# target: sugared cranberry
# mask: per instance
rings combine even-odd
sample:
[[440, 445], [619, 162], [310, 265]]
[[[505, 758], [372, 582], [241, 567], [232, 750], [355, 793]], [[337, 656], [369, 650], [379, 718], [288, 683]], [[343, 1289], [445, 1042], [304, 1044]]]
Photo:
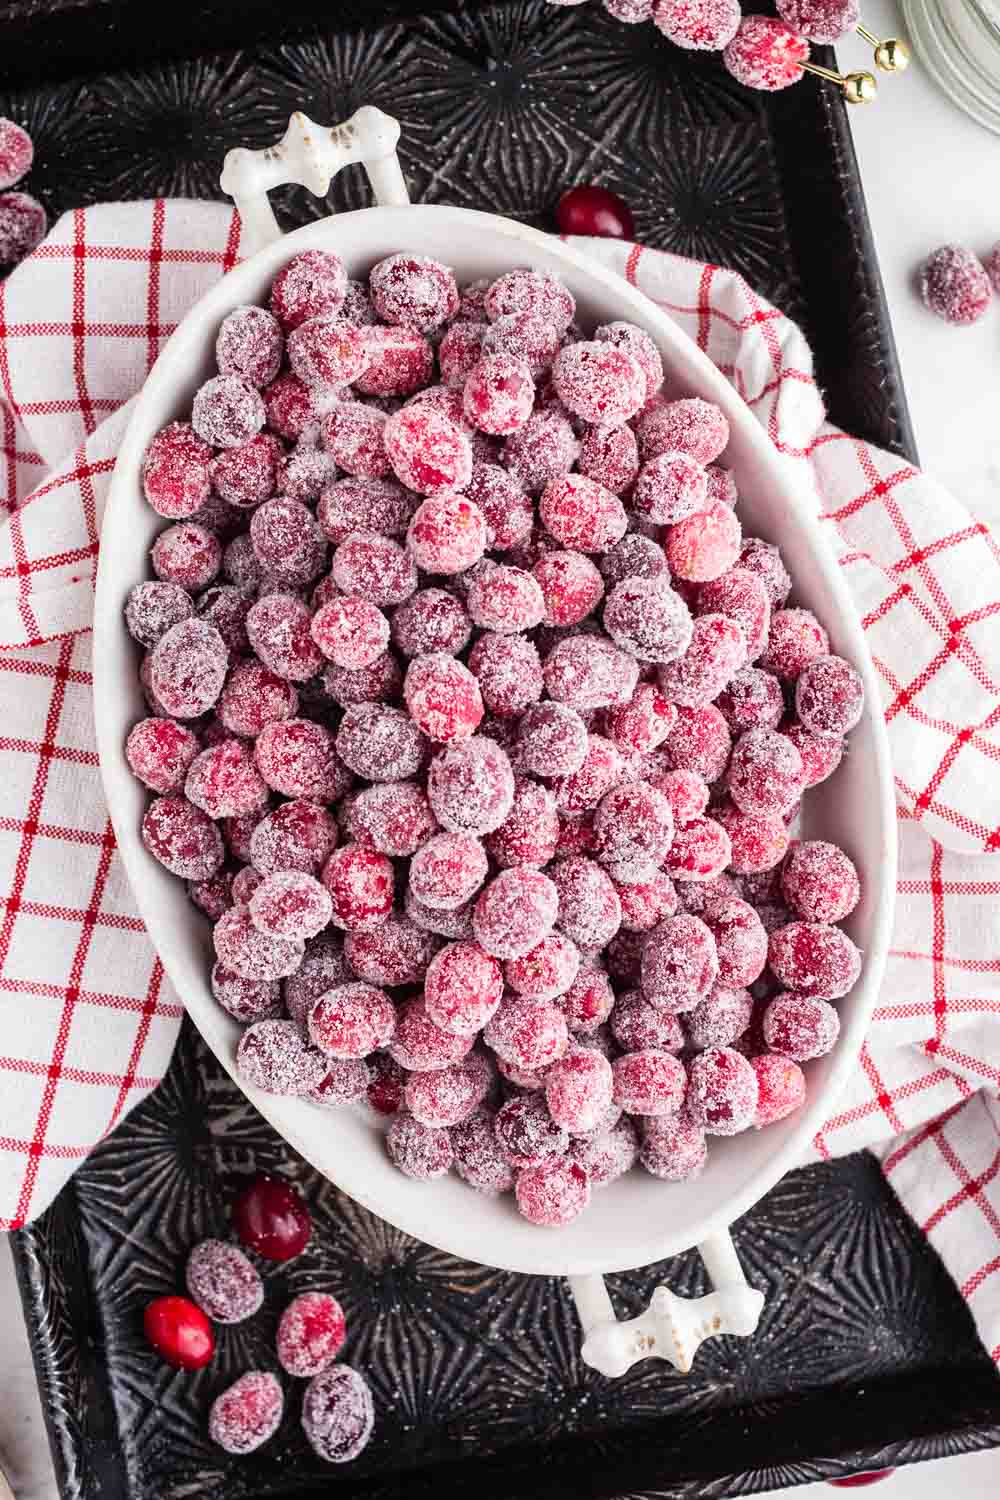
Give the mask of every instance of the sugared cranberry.
[[245, 1255], [236, 1247], [215, 1239], [208, 1239], [197, 1244], [189, 1253], [185, 1273], [187, 1290], [194, 1301], [213, 1321], [225, 1324], [239, 1323], [254, 1315], [263, 1304], [264, 1290], [260, 1275]]
[[614, 493], [581, 474], [564, 473], [560, 477], [550, 479], [546, 485], [539, 506], [539, 515], [546, 528], [565, 547], [591, 553], [605, 552], [624, 536], [628, 520], [621, 502]]
[[857, 980], [861, 966], [861, 954], [849, 937], [839, 928], [820, 922], [797, 921], [778, 929], [770, 937], [768, 960], [771, 968], [781, 984], [801, 995], [808, 995], [824, 999], [837, 999], [847, 994]]
[[458, 942], [445, 946], [430, 963], [424, 983], [424, 998], [427, 1014], [435, 1025], [458, 1036], [475, 1036], [497, 1010], [503, 995], [503, 972], [498, 961], [486, 953], [476, 943]]
[[271, 310], [286, 332], [296, 328], [309, 319], [324, 316], [333, 317], [340, 311], [347, 293], [347, 276], [343, 263], [335, 253], [318, 250], [309, 250], [292, 257], [278, 273], [272, 285], [270, 298]]
[[389, 1050], [393, 1059], [410, 1072], [429, 1072], [461, 1062], [472, 1047], [473, 1038], [444, 1030], [430, 1018], [423, 998], [407, 1002], [398, 1012], [396, 1028]]
[[768, 1003], [763, 1019], [763, 1034], [766, 1045], [774, 1052], [800, 1062], [823, 1056], [832, 1050], [840, 1031], [840, 1017], [833, 1005], [822, 999], [790, 993], [779, 995]]
[[795, 705], [799, 719], [805, 728], [815, 734], [839, 739], [857, 725], [864, 709], [864, 690], [860, 676], [849, 663], [836, 655], [813, 657], [797, 679]]
[[642, 951], [641, 986], [645, 998], [657, 1008], [677, 1013], [692, 1009], [706, 996], [718, 978], [719, 964], [715, 941], [710, 930], [701, 919], [686, 913], [680, 913], [661, 922], [648, 937]]
[[391, 911], [393, 898], [393, 866], [385, 855], [356, 844], [347, 844], [333, 852], [323, 867], [322, 880], [332, 899], [332, 920], [335, 926], [348, 931], [367, 931], [382, 925]]
[[723, 49], [734, 36], [739, 25], [742, 13], [739, 0], [655, 0], [652, 17], [656, 25], [669, 41], [685, 49], [717, 51]]
[[920, 266], [917, 278], [919, 293], [927, 309], [952, 325], [969, 325], [982, 317], [992, 303], [993, 289], [984, 266], [972, 252], [961, 246], [946, 245], [933, 252]]
[[328, 1368], [342, 1348], [346, 1334], [345, 1316], [340, 1303], [330, 1293], [309, 1291], [296, 1296], [284, 1310], [279, 1321], [276, 1337], [276, 1352], [282, 1368], [293, 1377], [307, 1378], [313, 1376]]
[[341, 1463], [352, 1460], [360, 1454], [370, 1439], [374, 1424], [374, 1405], [370, 1388], [364, 1378], [350, 1366], [339, 1364], [321, 1372], [310, 1381], [303, 1398], [302, 1425], [306, 1438], [319, 1457], [328, 1462]]
[[574, 856], [559, 861], [551, 867], [552, 879], [558, 895], [558, 928], [580, 948], [590, 950], [602, 948], [613, 938], [621, 923], [621, 905], [612, 880], [600, 866], [586, 857]]
[[488, 872], [487, 856], [479, 840], [467, 834], [455, 833], [440, 833], [428, 840], [417, 850], [411, 861], [409, 875], [410, 890], [419, 903], [435, 911], [450, 912], [462, 907], [481, 886]]
[[0, 117], [0, 190], [7, 190], [27, 174], [31, 167], [34, 156], [34, 146], [30, 136], [26, 130], [11, 119]]
[[772, 91], [783, 89], [799, 81], [803, 75], [802, 65], [809, 57], [809, 43], [782, 20], [759, 15], [746, 15], [723, 52], [723, 60], [726, 68], [737, 81], [751, 88]]
[[645, 1123], [639, 1158], [641, 1165], [654, 1176], [663, 1180], [677, 1182], [694, 1178], [703, 1170], [707, 1157], [707, 1146], [704, 1131], [684, 1112], [669, 1116], [662, 1116], [648, 1119]]
[[211, 1440], [229, 1454], [241, 1455], [253, 1452], [270, 1439], [280, 1426], [284, 1408], [284, 1398], [280, 1384], [274, 1375], [266, 1371], [252, 1370], [244, 1374], [216, 1397], [209, 1411], [208, 1429]]

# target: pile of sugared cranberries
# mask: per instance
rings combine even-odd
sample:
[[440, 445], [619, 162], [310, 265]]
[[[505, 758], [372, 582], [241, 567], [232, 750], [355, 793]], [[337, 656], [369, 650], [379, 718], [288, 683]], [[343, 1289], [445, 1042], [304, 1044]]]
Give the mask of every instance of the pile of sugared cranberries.
[[796, 603], [777, 547], [740, 532], [725, 413], [705, 400], [664, 395], [661, 356], [646, 331], [622, 321], [582, 330], [571, 293], [547, 272], [520, 270], [460, 289], [447, 265], [401, 252], [374, 267], [367, 286], [351, 281], [337, 255], [313, 249], [287, 262], [268, 305], [232, 311], [217, 334], [218, 373], [151, 443], [142, 469], [147, 501], [169, 524], [153, 548], [153, 578], [131, 591], [125, 620], [138, 645], [149, 715], [131, 730], [125, 754], [153, 796], [143, 820], [143, 840], [215, 924], [214, 996], [244, 1028], [235, 1061], [248, 1087], [330, 1106], [364, 1103], [390, 1120], [385, 1149], [406, 1176], [429, 1180], [452, 1170], [480, 1192], [509, 1193], [533, 1224], [563, 1225], [585, 1208], [591, 1191], [639, 1163], [661, 1180], [680, 1180], [702, 1169], [707, 1139], [778, 1121], [803, 1103], [802, 1063], [834, 1046], [838, 1002], [858, 979], [861, 955], [839, 926], [861, 896], [852, 860], [832, 844], [793, 837], [802, 794], [834, 772], [863, 707], [861, 681], [814, 616]]
[[34, 146], [29, 133], [13, 120], [0, 117], [0, 273], [16, 264], [32, 252], [44, 237], [47, 225], [45, 209], [37, 199], [23, 190], [10, 191], [30, 170], [34, 157]]
[[[256, 1262], [285, 1263], [300, 1254], [308, 1241], [311, 1223], [309, 1211], [296, 1188], [286, 1180], [261, 1173], [254, 1177], [233, 1203], [234, 1232], [255, 1260], [234, 1244], [216, 1239], [203, 1240], [190, 1250], [184, 1271], [188, 1296], [168, 1295], [156, 1298], [144, 1308], [143, 1322], [147, 1341], [165, 1361], [182, 1370], [199, 1370], [211, 1362], [216, 1348], [212, 1323], [230, 1325], [245, 1322], [263, 1307], [266, 1289]], [[317, 1456], [335, 1464], [353, 1459], [365, 1448], [375, 1424], [371, 1390], [361, 1373], [337, 1360], [347, 1335], [342, 1304], [328, 1291], [311, 1289], [297, 1293], [279, 1315], [273, 1361], [284, 1375], [308, 1380], [302, 1403], [302, 1428]], [[280, 1376], [272, 1370], [249, 1369], [216, 1397], [207, 1416], [210, 1439], [230, 1454], [241, 1455], [257, 1450], [275, 1434], [284, 1416], [284, 1392]]]

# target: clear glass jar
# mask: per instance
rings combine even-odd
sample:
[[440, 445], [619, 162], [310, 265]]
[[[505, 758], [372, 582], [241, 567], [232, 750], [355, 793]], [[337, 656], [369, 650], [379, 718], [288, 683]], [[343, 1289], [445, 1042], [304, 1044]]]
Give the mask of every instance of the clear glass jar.
[[902, 10], [907, 33], [922, 61], [938, 84], [958, 106], [988, 129], [1000, 134], [1000, 0], [902, 0]]

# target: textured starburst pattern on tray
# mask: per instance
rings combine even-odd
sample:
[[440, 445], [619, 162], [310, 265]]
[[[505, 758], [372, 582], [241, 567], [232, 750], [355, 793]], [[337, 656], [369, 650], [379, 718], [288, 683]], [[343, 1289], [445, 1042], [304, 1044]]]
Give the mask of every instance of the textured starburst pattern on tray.
[[[752, 1281], [767, 1293], [762, 1323], [754, 1340], [718, 1339], [705, 1344], [687, 1378], [655, 1361], [636, 1366], [622, 1381], [607, 1381], [581, 1362], [579, 1325], [565, 1281], [520, 1276], [454, 1258], [380, 1221], [322, 1179], [276, 1138], [187, 1027], [165, 1083], [84, 1166], [72, 1187], [76, 1221], [68, 1225], [61, 1201], [52, 1217], [62, 1232], [74, 1235], [97, 1295], [110, 1398], [137, 1496], [173, 1500], [195, 1493], [261, 1497], [283, 1493], [290, 1471], [306, 1486], [325, 1473], [308, 1452], [298, 1427], [299, 1390], [293, 1390], [276, 1440], [247, 1466], [213, 1451], [204, 1432], [205, 1413], [214, 1394], [247, 1367], [274, 1367], [273, 1340], [278, 1314], [290, 1298], [308, 1287], [329, 1287], [345, 1304], [350, 1335], [343, 1357], [367, 1373], [380, 1414], [376, 1439], [351, 1474], [391, 1488], [391, 1475], [463, 1458], [486, 1487], [490, 1463], [504, 1464], [512, 1498], [530, 1491], [526, 1443], [557, 1470], [561, 1455], [585, 1447], [594, 1470], [594, 1495], [616, 1493], [611, 1477], [647, 1449], [648, 1433], [682, 1446], [685, 1454], [711, 1453], [722, 1424], [757, 1422], [790, 1431], [786, 1407], [806, 1392], [848, 1394], [875, 1374], [918, 1375], [948, 1339], [963, 1370], [975, 1356], [973, 1336], [954, 1337], [969, 1319], [935, 1258], [884, 1191], [876, 1165], [864, 1156], [793, 1173], [736, 1228], [739, 1249]], [[267, 1290], [264, 1310], [248, 1324], [218, 1328], [218, 1354], [209, 1369], [182, 1377], [159, 1362], [142, 1340], [140, 1314], [145, 1301], [180, 1287], [187, 1250], [205, 1235], [228, 1236], [228, 1202], [250, 1172], [261, 1169], [283, 1172], [298, 1183], [310, 1203], [316, 1231], [303, 1256], [285, 1266], [259, 1262]], [[701, 1261], [694, 1252], [608, 1280], [620, 1316], [638, 1312], [661, 1281], [681, 1295], [698, 1296], [708, 1289]], [[71, 1400], [80, 1377], [69, 1315], [50, 1286], [43, 1302], [53, 1362], [67, 1367], [53, 1387], [78, 1434], [86, 1422]], [[777, 1477], [804, 1477], [794, 1453], [775, 1456]], [[524, 1463], [524, 1489], [513, 1477]]]

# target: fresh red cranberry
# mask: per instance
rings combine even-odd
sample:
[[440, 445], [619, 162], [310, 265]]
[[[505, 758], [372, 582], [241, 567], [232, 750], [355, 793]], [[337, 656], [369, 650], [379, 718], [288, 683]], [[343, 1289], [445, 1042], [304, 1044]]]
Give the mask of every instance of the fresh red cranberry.
[[831, 1486], [850, 1488], [867, 1486], [881, 1481], [890, 1477], [896, 1472], [894, 1468], [889, 1468], [876, 1471], [865, 1472], [843, 1478], [827, 1481]]
[[632, 240], [635, 236], [635, 227], [632, 212], [622, 199], [608, 189], [593, 185], [581, 185], [570, 189], [561, 196], [556, 209], [556, 219], [560, 233]]
[[210, 1322], [204, 1312], [187, 1298], [172, 1295], [157, 1298], [146, 1306], [143, 1316], [144, 1333], [149, 1343], [169, 1363], [181, 1369], [196, 1370], [204, 1367], [212, 1359], [215, 1348], [215, 1338]]
[[290, 1182], [261, 1172], [239, 1195], [233, 1205], [233, 1221], [236, 1232], [243, 1244], [268, 1260], [284, 1262], [300, 1254], [308, 1242], [311, 1231], [311, 1217], [308, 1209], [297, 1189]]

